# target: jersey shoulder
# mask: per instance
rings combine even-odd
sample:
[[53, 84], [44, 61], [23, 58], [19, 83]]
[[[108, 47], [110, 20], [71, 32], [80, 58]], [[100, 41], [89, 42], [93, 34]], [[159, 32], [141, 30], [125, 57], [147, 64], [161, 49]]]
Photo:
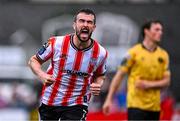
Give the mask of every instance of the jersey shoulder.
[[61, 47], [66, 37], [69, 39], [69, 42], [71, 37], [70, 35], [65, 35], [63, 36], [57, 36], [51, 37], [50, 40], [53, 40], [51, 38], [52, 38], [56, 41], [54, 43], [55, 47], [54, 45], [55, 48], [59, 47], [57, 48]]
[[166, 57], [170, 56], [169, 55], [167, 51], [163, 48], [159, 46], [158, 47], [158, 51], [163, 55]]
[[129, 49], [128, 52], [130, 54], [134, 54], [138, 53], [140, 53], [138, 52], [142, 50], [142, 46], [139, 42], [138, 44], [136, 44]]
[[99, 43], [97, 41], [93, 41], [98, 45], [100, 53], [103, 57], [106, 57], [108, 55], [108, 51]]

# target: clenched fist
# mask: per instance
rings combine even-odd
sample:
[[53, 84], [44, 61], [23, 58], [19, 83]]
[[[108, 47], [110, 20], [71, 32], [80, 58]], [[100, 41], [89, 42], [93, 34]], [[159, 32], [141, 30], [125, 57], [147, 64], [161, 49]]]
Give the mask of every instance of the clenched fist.
[[101, 89], [101, 85], [96, 83], [92, 83], [90, 86], [90, 90], [93, 95], [98, 96], [100, 93]]
[[44, 73], [40, 75], [39, 74], [39, 78], [43, 81], [44, 84], [48, 86], [52, 84], [56, 81], [53, 77], [54, 76]]

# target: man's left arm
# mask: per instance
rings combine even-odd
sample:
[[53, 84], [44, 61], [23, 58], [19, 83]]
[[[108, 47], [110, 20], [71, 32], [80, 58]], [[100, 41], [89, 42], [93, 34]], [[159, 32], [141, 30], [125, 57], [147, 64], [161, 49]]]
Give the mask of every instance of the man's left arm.
[[144, 80], [140, 80], [136, 83], [136, 87], [138, 88], [145, 89], [157, 88], [161, 88], [168, 87], [170, 84], [170, 75], [168, 74], [169, 75], [164, 75], [163, 79], [159, 80], [150, 81]]
[[99, 95], [101, 90], [101, 88], [105, 79], [106, 69], [106, 64], [108, 53], [106, 50], [105, 55], [102, 61], [96, 70], [94, 74], [94, 81], [90, 86], [90, 90], [93, 95]]
[[95, 80], [90, 86], [90, 90], [92, 94], [96, 96], [100, 94], [101, 88], [105, 79], [105, 76], [98, 76], [98, 78], [97, 76]]

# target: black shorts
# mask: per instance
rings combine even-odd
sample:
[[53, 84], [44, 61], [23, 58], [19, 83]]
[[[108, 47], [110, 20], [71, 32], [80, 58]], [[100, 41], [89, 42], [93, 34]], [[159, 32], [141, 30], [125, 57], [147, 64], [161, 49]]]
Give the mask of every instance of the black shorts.
[[153, 111], [148, 111], [136, 108], [128, 108], [128, 120], [132, 121], [133, 120], [137, 120], [135, 121], [140, 120], [149, 120], [158, 121], [160, 116], [160, 112], [158, 110], [157, 112]]
[[45, 121], [45, 120], [47, 121], [56, 120], [58, 121], [60, 118], [60, 121], [65, 120], [82, 121], [85, 121], [86, 119], [86, 115], [88, 111], [88, 107], [83, 105], [69, 106], [48, 106], [44, 104], [42, 104], [39, 108], [39, 110], [41, 121]]

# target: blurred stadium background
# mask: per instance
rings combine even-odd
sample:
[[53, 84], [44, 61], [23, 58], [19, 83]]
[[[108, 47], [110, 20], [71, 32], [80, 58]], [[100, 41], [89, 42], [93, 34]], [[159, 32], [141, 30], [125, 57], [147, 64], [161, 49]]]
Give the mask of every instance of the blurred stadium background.
[[170, 67], [172, 74], [172, 79], [171, 86], [167, 89], [162, 90], [162, 108], [161, 119], [172, 120], [180, 120], [180, 76], [177, 75], [180, 71], [180, 47], [179, 49], [180, 41], [180, 1], [178, 0], [0, 0], [0, 121], [4, 121], [13, 120], [22, 121], [37, 120], [38, 117], [36, 109], [38, 106], [39, 92], [42, 86], [40, 82], [27, 67], [27, 61], [50, 36], [55, 35], [62, 35], [72, 32], [72, 22], [74, 13], [81, 8], [92, 8], [97, 14], [97, 28], [93, 35], [93, 38], [98, 39], [102, 45], [108, 49], [109, 53], [107, 79], [102, 89], [102, 94], [98, 97], [93, 97], [89, 109], [88, 120], [126, 120], [126, 81], [123, 82], [119, 92], [114, 98], [114, 102], [112, 108], [112, 113], [108, 116], [104, 116], [101, 111], [101, 107], [103, 103], [107, 93], [110, 81], [127, 49], [137, 42], [141, 41], [140, 30], [140, 26], [146, 20], [155, 18], [163, 21], [165, 25], [164, 36], [161, 45], [170, 53]]

